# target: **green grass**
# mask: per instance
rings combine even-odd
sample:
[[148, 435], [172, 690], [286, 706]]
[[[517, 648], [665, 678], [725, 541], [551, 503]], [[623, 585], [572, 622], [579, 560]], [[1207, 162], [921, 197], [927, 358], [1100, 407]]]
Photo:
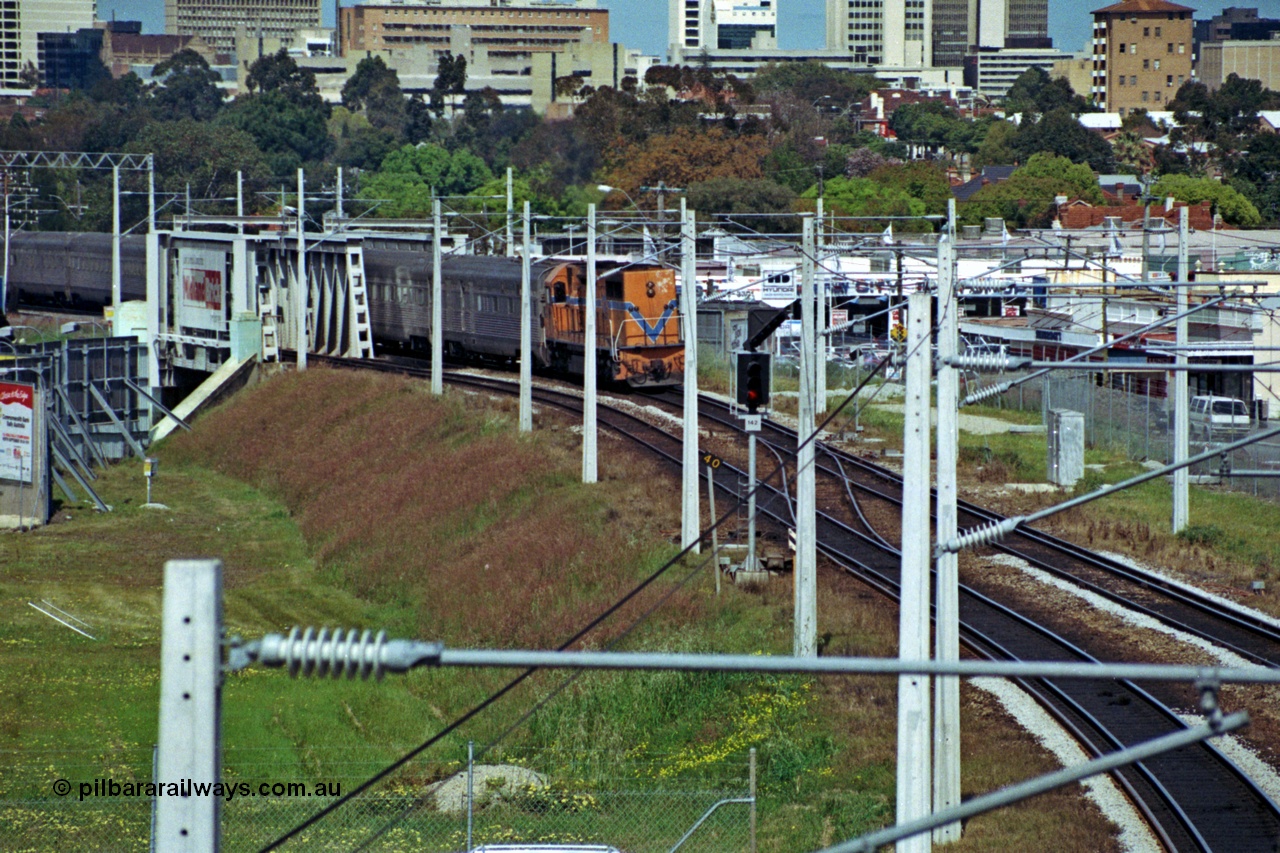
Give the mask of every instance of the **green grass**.
[[[53, 819], [47, 789], [54, 778], [148, 780], [156, 731], [162, 568], [169, 557], [217, 556], [223, 559], [227, 632], [250, 638], [297, 624], [387, 628], [392, 635], [444, 639], [452, 645], [553, 647], [675, 552], [667, 531], [678, 530], [665, 478], [653, 479], [649, 462], [616, 455], [602, 461], [602, 483], [587, 489], [576, 478], [577, 441], [569, 432], [541, 431], [537, 442], [515, 439], [507, 404], [471, 413], [458, 399], [441, 404], [399, 381], [316, 373], [282, 380], [204, 418], [195, 435], [179, 436], [154, 450], [163, 460], [154, 495], [169, 511], [142, 510], [146, 487], [137, 462], [105, 470], [95, 486], [116, 512], [62, 508], [57, 523], [26, 535], [4, 537], [0, 589], [15, 615], [0, 628], [0, 847], [19, 849], [137, 847], [146, 841], [147, 809], [98, 802]], [[892, 775], [868, 791], [831, 790], [832, 761], [850, 732], [831, 733], [812, 685], [800, 679], [665, 673], [585, 675], [560, 692], [564, 674], [538, 674], [493, 710], [447, 738], [378, 789], [353, 828], [340, 821], [312, 833], [317, 845], [361, 838], [431, 782], [459, 770], [469, 739], [487, 745], [539, 699], [549, 704], [501, 742], [500, 753], [544, 770], [556, 783], [613, 795], [612, 805], [576, 822], [537, 805], [504, 807], [485, 818], [491, 837], [563, 835], [590, 823], [595, 840], [630, 838], [628, 850], [655, 849], [643, 837], [662, 792], [698, 790], [743, 794], [748, 748], [761, 751], [762, 813], [798, 823], [795, 831], [765, 817], [761, 830], [776, 851], [809, 847], [836, 813], [851, 832], [884, 823]], [[337, 781], [349, 789], [480, 702], [513, 672], [424, 670], [378, 683], [291, 680], [283, 672], [255, 669], [229, 675], [222, 694], [224, 762], [227, 781]], [[705, 572], [683, 589], [675, 584], [690, 568], [681, 567], [587, 641], [601, 648], [663, 595], [663, 606], [622, 643], [622, 648], [784, 652], [790, 649], [786, 602], [729, 590], [716, 600]], [[243, 802], [225, 808], [230, 847], [262, 845], [315, 808], [311, 802]], [[456, 849], [459, 820], [427, 809], [390, 836], [407, 849]], [[99, 640], [82, 638], [24, 606], [44, 598], [90, 622]], [[663, 850], [699, 816], [669, 807], [683, 824], [649, 832]], [[580, 773], [581, 756], [595, 756], [596, 776]], [[648, 791], [649, 799], [616, 799], [626, 790]], [[34, 811], [17, 803], [42, 800]]]

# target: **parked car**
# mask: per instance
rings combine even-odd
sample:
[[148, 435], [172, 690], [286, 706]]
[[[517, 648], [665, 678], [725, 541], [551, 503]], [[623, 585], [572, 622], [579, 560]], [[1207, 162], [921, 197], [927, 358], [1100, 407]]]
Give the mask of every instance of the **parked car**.
[[1191, 434], [1206, 441], [1224, 440], [1244, 434], [1250, 429], [1251, 421], [1248, 408], [1242, 400], [1231, 398], [1205, 395], [1192, 397], [1189, 418]]

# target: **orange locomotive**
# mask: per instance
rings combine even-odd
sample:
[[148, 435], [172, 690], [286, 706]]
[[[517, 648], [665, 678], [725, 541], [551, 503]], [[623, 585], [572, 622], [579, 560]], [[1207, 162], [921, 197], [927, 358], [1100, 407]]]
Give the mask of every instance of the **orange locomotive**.
[[[638, 387], [659, 387], [683, 381], [684, 350], [674, 271], [654, 264], [597, 265], [597, 349], [599, 378]], [[451, 357], [513, 364], [519, 358], [521, 265], [517, 259], [480, 256], [447, 256], [442, 259], [443, 343]], [[581, 261], [546, 259], [531, 265], [532, 352], [535, 367], [581, 376], [584, 365], [586, 267]], [[431, 276], [430, 261], [423, 254], [366, 248], [364, 255], [375, 339], [419, 349], [429, 348]]]

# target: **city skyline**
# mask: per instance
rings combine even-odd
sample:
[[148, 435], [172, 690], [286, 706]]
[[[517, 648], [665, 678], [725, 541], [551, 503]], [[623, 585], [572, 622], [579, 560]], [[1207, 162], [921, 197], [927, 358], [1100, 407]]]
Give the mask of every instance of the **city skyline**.
[[[610, 10], [610, 30], [626, 47], [643, 50], [646, 54], [666, 56], [668, 27], [666, 18], [667, 0], [597, 0], [599, 5]], [[790, 49], [822, 48], [825, 36], [824, 0], [778, 0], [778, 47]], [[1081, 51], [1090, 39], [1093, 10], [1110, 5], [1106, 0], [1049, 0], [1049, 35], [1058, 49], [1067, 52]], [[163, 0], [98, 0], [99, 16], [109, 20], [113, 11], [120, 20], [142, 20], [145, 32], [162, 33], [164, 25]], [[1207, 0], [1180, 0], [1181, 4], [1195, 9], [1195, 18], [1203, 19], [1217, 14], [1226, 6], [1257, 7], [1261, 15], [1276, 14], [1268, 10], [1268, 0]], [[332, 6], [325, 2], [325, 25], [332, 26]], [[344, 0], [343, 6], [358, 5]]]

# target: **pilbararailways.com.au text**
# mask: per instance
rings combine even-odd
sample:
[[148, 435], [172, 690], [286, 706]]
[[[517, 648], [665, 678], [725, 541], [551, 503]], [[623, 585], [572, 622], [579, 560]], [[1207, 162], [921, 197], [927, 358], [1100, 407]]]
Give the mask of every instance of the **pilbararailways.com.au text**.
[[73, 784], [65, 779], [55, 780], [52, 787], [54, 793], [61, 797], [76, 791], [80, 801], [90, 798], [105, 797], [218, 797], [230, 802], [239, 797], [338, 797], [342, 794], [340, 782], [324, 781], [311, 784], [304, 782], [265, 782], [256, 784], [248, 782], [203, 782], [186, 779], [176, 782], [146, 782], [134, 781], [118, 782], [113, 779], [99, 779]]

